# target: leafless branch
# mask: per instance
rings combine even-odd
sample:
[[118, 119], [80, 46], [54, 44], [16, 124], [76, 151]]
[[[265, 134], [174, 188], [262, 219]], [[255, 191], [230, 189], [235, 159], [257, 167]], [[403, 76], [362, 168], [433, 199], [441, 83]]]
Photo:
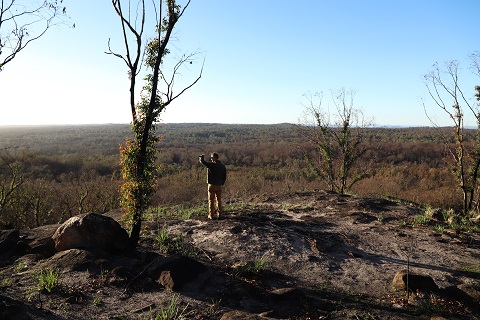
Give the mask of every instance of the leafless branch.
[[[63, 22], [61, 16], [66, 16], [66, 8], [61, 6], [62, 1], [45, 1], [36, 7], [30, 8], [16, 3], [16, 0], [12, 0], [7, 3], [3, 0], [0, 3], [0, 55], [4, 52], [4, 48], [8, 49], [6, 56], [0, 60], [0, 68], [13, 60], [17, 54], [27, 47], [32, 42], [40, 38], [53, 26]], [[39, 31], [32, 33], [28, 32], [31, 29], [36, 29]]]
[[480, 51], [476, 51], [470, 55], [469, 56], [469, 57], [471, 61], [471, 68], [472, 72], [480, 77]]
[[178, 78], [180, 68], [186, 65], [193, 63], [195, 56], [199, 53], [192, 53], [194, 54], [185, 55], [180, 58], [174, 66], [171, 75], [168, 80], [163, 70], [159, 70], [160, 74], [160, 79], [162, 79], [165, 85], [165, 91], [160, 94], [165, 98], [164, 104], [165, 106], [177, 98], [194, 85], [199, 81], [202, 75], [205, 61], [204, 58], [202, 65], [199, 75], [191, 84], [183, 88], [179, 93], [175, 95], [173, 91], [176, 76]]

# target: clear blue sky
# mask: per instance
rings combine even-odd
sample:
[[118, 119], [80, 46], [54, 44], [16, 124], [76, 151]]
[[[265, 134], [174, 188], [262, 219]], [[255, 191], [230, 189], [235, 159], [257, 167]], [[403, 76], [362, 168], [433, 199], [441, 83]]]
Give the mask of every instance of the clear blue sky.
[[[460, 61], [464, 85], [473, 96], [473, 84], [480, 84], [480, 78], [471, 76], [468, 70], [468, 55], [480, 49], [480, 0], [407, 0], [397, 1], [375, 0], [274, 0], [193, 0], [176, 27], [174, 44], [176, 53], [202, 51], [205, 58], [204, 74], [199, 83], [172, 104], [161, 117], [163, 122], [274, 123], [288, 122], [297, 123], [303, 112], [303, 94], [308, 91], [325, 91], [324, 106], [329, 104], [329, 90], [343, 88], [356, 90], [355, 104], [379, 126], [390, 125], [416, 126], [429, 124], [419, 99], [428, 97], [422, 78], [434, 63], [455, 59]], [[57, 27], [22, 52], [0, 72], [0, 125], [116, 123], [130, 123], [127, 69], [121, 60], [105, 53], [109, 37], [118, 52], [122, 49], [117, 41], [121, 35], [119, 22], [109, 0], [93, 1], [67, 1], [67, 9], [75, 28]], [[201, 56], [190, 72], [182, 72], [182, 81], [196, 78], [196, 68], [203, 62]], [[442, 122], [444, 115], [432, 106], [431, 113]]]

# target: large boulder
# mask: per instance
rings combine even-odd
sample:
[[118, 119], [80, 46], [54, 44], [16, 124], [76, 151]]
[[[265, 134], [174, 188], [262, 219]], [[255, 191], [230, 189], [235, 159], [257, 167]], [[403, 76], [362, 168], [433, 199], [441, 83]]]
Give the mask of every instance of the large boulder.
[[64, 251], [70, 249], [97, 249], [116, 254], [124, 252], [128, 248], [129, 238], [126, 230], [122, 228], [118, 222], [111, 218], [101, 214], [90, 213], [73, 217], [64, 222], [56, 231], [52, 237], [56, 251]]

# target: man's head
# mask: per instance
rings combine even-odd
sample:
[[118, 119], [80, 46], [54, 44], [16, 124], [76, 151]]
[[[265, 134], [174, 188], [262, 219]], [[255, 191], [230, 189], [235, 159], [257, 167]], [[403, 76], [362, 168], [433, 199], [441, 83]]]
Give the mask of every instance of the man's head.
[[212, 161], [217, 161], [219, 157], [218, 154], [219, 153], [214, 152], [212, 153], [211, 153], [210, 157]]

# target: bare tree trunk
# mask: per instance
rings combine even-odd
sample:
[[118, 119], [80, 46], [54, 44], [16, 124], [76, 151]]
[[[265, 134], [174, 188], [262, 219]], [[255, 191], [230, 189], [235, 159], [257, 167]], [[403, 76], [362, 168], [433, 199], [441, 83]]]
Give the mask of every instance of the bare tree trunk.
[[[465, 96], [459, 84], [458, 73], [459, 69], [457, 61], [452, 61], [446, 64], [445, 70], [440, 70], [438, 64], [434, 64], [434, 69], [429, 74], [425, 75], [426, 85], [429, 93], [435, 104], [447, 114], [453, 123], [453, 134], [455, 141], [456, 147], [449, 150], [454, 160], [454, 166], [459, 184], [462, 194], [462, 208], [464, 216], [473, 209], [478, 183], [478, 178], [480, 163], [480, 131], [479, 112], [470, 102]], [[477, 120], [477, 131], [475, 139], [473, 141], [474, 146], [472, 151], [468, 146], [466, 140], [464, 126], [464, 110], [470, 110]], [[425, 104], [423, 103], [426, 115], [428, 115]], [[438, 126], [429, 118], [432, 124], [436, 127]], [[449, 81], [444, 81], [445, 75]], [[450, 100], [450, 106], [446, 100]], [[448, 141], [446, 138], [446, 144], [448, 147]], [[461, 107], [462, 102], [465, 107]]]
[[[122, 11], [121, 0], [112, 0], [113, 5], [121, 20], [126, 50], [126, 56], [115, 53], [109, 48], [108, 54], [112, 54], [122, 59], [129, 66], [130, 84], [130, 99], [132, 118], [132, 127], [134, 131], [134, 141], [128, 141], [121, 155], [128, 161], [122, 161], [122, 171], [126, 182], [123, 189], [124, 199], [126, 199], [127, 213], [131, 215], [131, 228], [130, 241], [132, 245], [136, 245], [139, 240], [143, 215], [149, 204], [154, 189], [156, 173], [154, 167], [156, 156], [154, 149], [154, 144], [157, 140], [154, 123], [159, 120], [160, 113], [174, 100], [195, 84], [201, 78], [202, 70], [195, 81], [174, 96], [172, 90], [175, 76], [179, 67], [185, 63], [190, 62], [193, 55], [183, 56], [175, 66], [169, 83], [161, 69], [162, 59], [169, 52], [166, 48], [176, 24], [190, 3], [189, 0], [182, 10], [175, 0], [165, 0], [168, 20], [163, 19], [162, 1], [160, 1], [159, 11], [155, 10], [157, 14], [156, 18], [157, 36], [145, 46], [141, 42], [146, 15], [144, 0], [139, 0], [142, 18], [139, 26], [134, 26], [130, 20], [130, 16], [125, 16]], [[135, 105], [135, 78], [138, 74], [140, 56], [146, 56], [146, 65], [154, 73], [147, 76], [148, 82], [144, 89], [148, 96], [143, 96], [139, 103]], [[127, 30], [133, 34], [136, 40], [133, 51], [129, 49], [130, 45], [128, 41]], [[159, 79], [165, 81], [166, 90], [161, 93], [159, 89]], [[131, 51], [136, 53], [133, 60], [131, 56]]]

